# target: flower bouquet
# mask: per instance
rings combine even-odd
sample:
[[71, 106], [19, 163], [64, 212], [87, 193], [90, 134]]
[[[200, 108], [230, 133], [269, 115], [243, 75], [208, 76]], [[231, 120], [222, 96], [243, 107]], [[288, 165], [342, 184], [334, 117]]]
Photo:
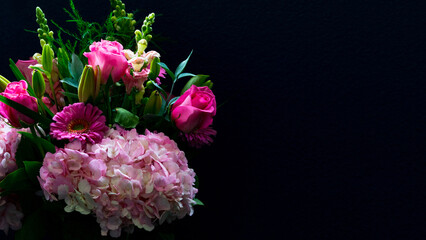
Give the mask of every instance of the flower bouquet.
[[[71, 9], [66, 11], [76, 25], [76, 33], [65, 29], [51, 21], [58, 29], [55, 37], [41, 8], [36, 7], [37, 33], [42, 48], [28, 60], [9, 61], [16, 82], [0, 76], [0, 229], [16, 239], [96, 239], [141, 236], [148, 240], [153, 229], [161, 228], [174, 220], [192, 214], [194, 205], [203, 205], [201, 201], [195, 198], [197, 191], [195, 172], [188, 165], [187, 153], [212, 142], [216, 132], [211, 126], [216, 112], [216, 102], [209, 76], [191, 74], [184, 71], [191, 54], [172, 71], [165, 63], [160, 61], [160, 54], [149, 47], [158, 45], [152, 39], [152, 27], [156, 15], [151, 12], [139, 26], [132, 13], [127, 13], [121, 0], [111, 0], [112, 11], [103, 24], [84, 21], [71, 1]], [[168, 231], [155, 235], [155, 239], [174, 239]], [[186, 82], [178, 93], [175, 84], [178, 80]], [[61, 35], [66, 35], [69, 39], [65, 40]]]

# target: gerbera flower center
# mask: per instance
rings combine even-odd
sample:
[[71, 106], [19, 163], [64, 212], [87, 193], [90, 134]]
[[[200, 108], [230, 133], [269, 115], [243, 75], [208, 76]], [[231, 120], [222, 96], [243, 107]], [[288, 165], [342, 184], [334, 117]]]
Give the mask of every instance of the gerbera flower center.
[[73, 119], [68, 125], [68, 132], [77, 133], [82, 133], [89, 129], [89, 123], [87, 120], [81, 119]]

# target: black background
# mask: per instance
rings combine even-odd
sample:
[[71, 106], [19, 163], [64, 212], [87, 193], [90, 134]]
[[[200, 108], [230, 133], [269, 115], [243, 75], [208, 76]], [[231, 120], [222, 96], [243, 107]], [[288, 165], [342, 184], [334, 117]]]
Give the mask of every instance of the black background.
[[[303, 1], [229, 1], [223, 0], [201, 1], [127, 1], [127, 10], [141, 9], [137, 17], [144, 18], [150, 11], [158, 14], [153, 31], [168, 39], [161, 43], [163, 61], [173, 69], [194, 49], [193, 54], [187, 68], [190, 72], [210, 75], [215, 84], [213, 89], [219, 104], [224, 103], [213, 122], [218, 134], [212, 147], [206, 148], [190, 163], [200, 177], [199, 197], [207, 206], [195, 208], [195, 214], [178, 222], [177, 239], [424, 239], [425, 233], [425, 116], [426, 1]], [[36, 35], [23, 31], [27, 29], [36, 30], [35, 7], [40, 6], [48, 17], [63, 25], [68, 18], [61, 8], [68, 7], [68, 1], [3, 1], [0, 10], [0, 74], [12, 79], [12, 74], [8, 67], [8, 59], [27, 59], [35, 52], [41, 52]], [[103, 21], [110, 10], [108, 1], [87, 1], [76, 0], [75, 4], [87, 21]]]

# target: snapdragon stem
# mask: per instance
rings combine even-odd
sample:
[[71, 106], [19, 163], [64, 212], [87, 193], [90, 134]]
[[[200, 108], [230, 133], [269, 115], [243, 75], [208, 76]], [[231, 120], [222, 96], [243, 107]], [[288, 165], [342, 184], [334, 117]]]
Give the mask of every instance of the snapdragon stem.
[[57, 103], [56, 94], [55, 94], [53, 81], [52, 81], [50, 73], [48, 74], [46, 74], [48, 79], [51, 90], [55, 105], [56, 105], [57, 112], [59, 112], [59, 107]]

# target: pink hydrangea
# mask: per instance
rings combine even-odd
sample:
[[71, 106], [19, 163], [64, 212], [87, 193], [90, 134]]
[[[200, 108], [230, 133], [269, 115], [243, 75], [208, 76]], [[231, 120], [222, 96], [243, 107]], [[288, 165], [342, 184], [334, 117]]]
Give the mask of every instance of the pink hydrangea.
[[17, 166], [15, 156], [20, 140], [20, 135], [17, 131], [17, 129], [13, 128], [4, 122], [4, 120], [0, 118], [0, 181], [9, 173], [17, 169]]
[[[0, 180], [4, 179], [7, 174], [17, 169], [17, 166], [15, 156], [20, 140], [20, 135], [17, 131], [17, 129], [13, 128], [8, 125], [0, 117]], [[9, 228], [16, 230], [21, 229], [21, 222], [23, 215], [19, 208], [15, 203], [16, 201], [10, 196], [0, 197], [0, 230], [4, 231], [7, 235]], [[23, 128], [21, 131], [25, 131]]]
[[18, 230], [21, 228], [22, 224], [22, 219], [24, 216], [20, 209], [17, 206], [11, 196], [8, 196], [4, 197], [0, 197], [0, 230], [4, 231], [7, 235], [9, 230], [10, 229], [14, 230]]
[[67, 212], [77, 211], [83, 214], [95, 214], [103, 236], [109, 234], [114, 237], [120, 236], [122, 229], [133, 226], [150, 231], [154, 228], [154, 223], [157, 222], [161, 224], [165, 221], [171, 221], [193, 213], [194, 197], [198, 190], [194, 188], [195, 174], [188, 166], [184, 152], [179, 150], [175, 142], [162, 133], [152, 133], [146, 130], [145, 135], [139, 135], [135, 129], [129, 131], [119, 128], [109, 130], [100, 143], [83, 145], [78, 140], [70, 143], [59, 149], [53, 154], [47, 153], [40, 171], [40, 183], [45, 193], [46, 198], [52, 200], [65, 200]]

